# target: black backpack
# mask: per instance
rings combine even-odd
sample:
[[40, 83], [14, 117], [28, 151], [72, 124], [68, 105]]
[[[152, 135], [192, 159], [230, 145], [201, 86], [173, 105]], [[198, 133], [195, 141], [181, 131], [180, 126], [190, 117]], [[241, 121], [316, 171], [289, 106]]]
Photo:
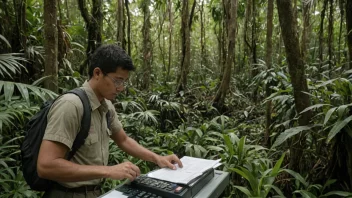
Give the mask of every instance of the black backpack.
[[[31, 189], [39, 191], [45, 191], [50, 189], [54, 181], [43, 179], [38, 176], [37, 169], [37, 162], [39, 151], [45, 131], [47, 124], [47, 115], [52, 105], [57, 99], [45, 102], [38, 113], [32, 117], [25, 127], [25, 135], [24, 140], [21, 146], [22, 165], [22, 169], [24, 177], [27, 183]], [[75, 94], [81, 99], [83, 106], [83, 116], [81, 122], [81, 126], [80, 130], [75, 139], [71, 150], [68, 154], [66, 159], [69, 160], [73, 157], [75, 153], [84, 143], [89, 131], [91, 122], [91, 108], [89, 100], [87, 95], [85, 91], [80, 88], [76, 88], [76, 89], [66, 92]]]

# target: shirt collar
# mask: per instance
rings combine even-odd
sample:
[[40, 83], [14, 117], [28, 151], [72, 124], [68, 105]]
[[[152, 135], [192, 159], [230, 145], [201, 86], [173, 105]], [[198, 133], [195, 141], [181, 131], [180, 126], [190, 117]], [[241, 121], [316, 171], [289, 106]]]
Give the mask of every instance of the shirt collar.
[[101, 106], [103, 107], [101, 107], [103, 110], [108, 109], [107, 103], [106, 102], [104, 98], [101, 103], [100, 101], [99, 101], [95, 93], [89, 84], [86, 80], [82, 86], [83, 88], [86, 92], [90, 101], [91, 106], [93, 111]]

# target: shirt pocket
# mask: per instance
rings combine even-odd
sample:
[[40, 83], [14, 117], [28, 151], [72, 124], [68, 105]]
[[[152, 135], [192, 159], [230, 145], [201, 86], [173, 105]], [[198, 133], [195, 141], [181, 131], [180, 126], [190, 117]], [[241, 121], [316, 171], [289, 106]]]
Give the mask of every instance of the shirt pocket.
[[90, 145], [94, 144], [98, 142], [98, 134], [94, 132], [90, 132], [88, 135], [88, 137], [86, 139], [84, 144], [86, 145]]

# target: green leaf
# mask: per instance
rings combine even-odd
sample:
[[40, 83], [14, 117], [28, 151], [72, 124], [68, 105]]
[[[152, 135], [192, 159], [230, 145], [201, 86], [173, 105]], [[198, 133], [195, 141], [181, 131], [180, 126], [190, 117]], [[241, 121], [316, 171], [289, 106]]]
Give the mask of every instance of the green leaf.
[[299, 113], [301, 114], [305, 112], [309, 111], [313, 109], [319, 108], [323, 106], [332, 106], [329, 104], [318, 104], [308, 107]]
[[233, 186], [242, 192], [249, 197], [253, 197], [253, 196], [247, 188], [240, 186]]
[[225, 134], [223, 135], [225, 143], [225, 144], [228, 149], [230, 153], [230, 156], [233, 156], [234, 155], [234, 151], [232, 143], [230, 140], [229, 136]]
[[[280, 197], [281, 197], [285, 198], [284, 194], [282, 192], [277, 186], [271, 185], [265, 185], [266, 188], [267, 186], [274, 189], [279, 196]], [[267, 191], [270, 192], [270, 191], [271, 190]]]
[[308, 187], [309, 184], [306, 181], [300, 174], [292, 170], [288, 169], [282, 169], [282, 171], [284, 171], [288, 173], [293, 176], [293, 177], [299, 181], [306, 187]]
[[210, 145], [212, 146], [207, 146], [207, 149], [210, 150], [214, 150], [218, 152], [225, 150], [224, 149], [218, 146], [214, 146]]
[[309, 130], [314, 127], [312, 126], [300, 126], [292, 128], [286, 130], [278, 136], [278, 137], [271, 148], [273, 149], [274, 148], [277, 146], [281, 145], [284, 142], [289, 138], [303, 131]]
[[343, 191], [333, 191], [329, 192], [321, 196], [322, 197], [327, 197], [333, 195], [337, 195], [343, 197], [345, 197], [352, 196], [352, 193]]
[[347, 108], [348, 108], [348, 105], [342, 105], [338, 107], [337, 111], [339, 118], [342, 118], [343, 117], [345, 113]]
[[11, 48], [11, 45], [10, 44], [4, 36], [0, 34], [0, 40], [4, 41], [6, 43], [9, 48]]
[[302, 195], [303, 198], [315, 198], [317, 197], [313, 194], [305, 190], [298, 190], [294, 191], [294, 193], [298, 193]]
[[14, 83], [12, 82], [5, 82], [4, 86], [5, 100], [7, 101], [11, 101], [12, 96], [14, 92]]
[[27, 102], [29, 105], [30, 100], [29, 102], [29, 93], [27, 88], [21, 83], [16, 83], [16, 86], [20, 92], [22, 96]]
[[335, 112], [335, 111], [337, 107], [333, 107], [335, 108], [328, 109], [330, 110], [326, 113], [324, 121], [324, 125], [326, 125], [326, 124], [330, 118], [333, 112]]
[[283, 153], [279, 160], [277, 161], [270, 175], [270, 176], [275, 177], [276, 177], [276, 176], [279, 172], [281, 165], [284, 159], [286, 153]]
[[334, 126], [331, 130], [328, 135], [327, 142], [328, 144], [336, 135], [336, 134], [340, 132], [342, 128], [343, 128], [352, 120], [352, 116], [350, 116], [345, 119], [346, 120], [340, 121], [342, 120], [337, 121]]
[[238, 145], [238, 149], [237, 153], [238, 151], [239, 160], [242, 160], [242, 157], [245, 156], [245, 152], [244, 148], [246, 139], [246, 136], [243, 136], [240, 140], [239, 144]]
[[45, 76], [40, 78], [32, 83], [31, 85], [36, 86], [40, 85], [40, 84], [46, 80], [51, 78], [50, 74], [49, 76]]
[[324, 87], [326, 87], [326, 85], [330, 84], [336, 80], [338, 79], [332, 79], [327, 81], [326, 81], [318, 85], [317, 84], [317, 88]]
[[202, 137], [203, 136], [203, 132], [198, 128], [194, 130], [196, 131], [196, 132], [199, 137]]
[[323, 192], [327, 186], [328, 188], [329, 186], [337, 181], [336, 179], [331, 179], [327, 181], [326, 182], [323, 187], [322, 190]]

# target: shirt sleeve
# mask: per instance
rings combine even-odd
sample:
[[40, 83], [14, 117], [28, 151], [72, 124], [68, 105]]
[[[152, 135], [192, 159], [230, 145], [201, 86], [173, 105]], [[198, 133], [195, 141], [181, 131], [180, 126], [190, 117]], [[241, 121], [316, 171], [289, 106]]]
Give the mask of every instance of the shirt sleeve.
[[[70, 149], [72, 148], [73, 142], [80, 128], [80, 120], [82, 119], [83, 109], [82, 103], [80, 108], [74, 100], [65, 100], [65, 98], [61, 98], [55, 102], [51, 108], [48, 114], [47, 119], [48, 121], [45, 133], [43, 139], [52, 141], [59, 142], [65, 145]], [[67, 97], [73, 97], [72, 95]]]

